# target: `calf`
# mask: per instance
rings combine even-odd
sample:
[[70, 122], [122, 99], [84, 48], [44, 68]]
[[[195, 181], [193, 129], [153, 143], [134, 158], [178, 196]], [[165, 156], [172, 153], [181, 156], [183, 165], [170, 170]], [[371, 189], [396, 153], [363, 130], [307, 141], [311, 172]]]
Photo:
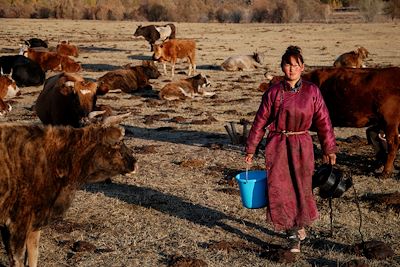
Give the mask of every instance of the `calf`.
[[61, 69], [61, 62], [62, 56], [55, 52], [44, 51], [36, 50], [32, 48], [27, 48], [23, 53], [23, 55], [32, 60], [38, 63], [45, 72], [49, 70], [60, 71]]
[[206, 77], [199, 74], [198, 75], [188, 78], [166, 84], [160, 91], [159, 94], [160, 99], [169, 100], [177, 100], [182, 99], [193, 98], [196, 96], [212, 96], [216, 93], [207, 92], [203, 88], [211, 86]]
[[29, 266], [34, 267], [38, 266], [39, 242], [41, 230], [53, 220], [61, 218], [70, 205], [76, 192], [83, 184], [107, 180], [113, 176], [120, 174], [133, 173], [137, 170], [137, 162], [131, 150], [122, 142], [124, 135], [123, 128], [111, 125], [107, 126], [92, 125], [87, 127], [78, 129], [62, 126], [45, 126], [16, 123], [5, 123], [0, 126], [0, 180], [0, 226], [2, 230], [3, 240], [9, 260], [9, 266], [23, 267], [26, 251]]
[[248, 71], [256, 69], [261, 67], [262, 62], [263, 58], [262, 54], [256, 52], [252, 54], [254, 55], [242, 55], [232, 56], [225, 60], [221, 65], [222, 68], [227, 71]]
[[0, 66], [3, 70], [3, 72], [8, 74], [12, 72], [12, 78], [16, 81], [17, 86], [21, 87], [26, 86], [34, 86], [43, 85], [45, 78], [45, 73], [42, 69], [38, 63], [24, 56], [20, 55], [14, 55], [10, 56], [0, 56]]
[[160, 62], [163, 62], [163, 67], [165, 76], [167, 73], [166, 66], [166, 62], [171, 62], [171, 75], [173, 78], [174, 74], [175, 66], [177, 59], [187, 58], [189, 62], [189, 69], [188, 74], [189, 76], [195, 73], [196, 71], [195, 55], [196, 45], [195, 41], [191, 40], [177, 39], [172, 39], [166, 41], [160, 45], [156, 44], [153, 45], [154, 54], [153, 55], [153, 59]]
[[157, 79], [161, 75], [153, 61], [145, 61], [139, 66], [127, 66], [123, 69], [119, 69], [109, 72], [97, 79], [98, 87], [97, 94], [102, 95], [106, 94], [109, 90], [120, 89], [124, 92], [131, 93], [139, 89], [143, 89], [150, 86], [149, 79]]
[[61, 55], [77, 57], [79, 56], [78, 48], [74, 45], [70, 43], [68, 42], [70, 41], [61, 41], [56, 47], [56, 52], [60, 54]]
[[134, 33], [134, 36], [137, 37], [141, 36], [145, 38], [145, 40], [149, 42], [151, 49], [152, 52], [153, 50], [153, 45], [157, 42], [162, 42], [166, 40], [167, 39], [174, 39], [175, 37], [175, 25], [170, 23], [163, 26], [152, 25], [144, 26], [139, 25]]
[[36, 101], [35, 110], [39, 118], [44, 124], [59, 125], [69, 125], [75, 127], [81, 127], [81, 119], [88, 116], [91, 111], [95, 110], [96, 100], [97, 83], [85, 80], [80, 76], [76, 74], [66, 73], [61, 73], [47, 79], [44, 84], [44, 87]]
[[354, 51], [348, 52], [341, 55], [336, 59], [334, 63], [334, 67], [344, 67], [357, 68], [366, 67], [363, 63], [363, 61], [368, 57], [369, 53], [367, 49], [363, 47], [357, 47]]
[[2, 116], [6, 114], [8, 112], [12, 110], [12, 108], [10, 104], [6, 104], [3, 100], [15, 97], [16, 96], [20, 95], [20, 90], [13, 79], [12, 79], [11, 75], [5, 75], [1, 74], [0, 77], [0, 115]]

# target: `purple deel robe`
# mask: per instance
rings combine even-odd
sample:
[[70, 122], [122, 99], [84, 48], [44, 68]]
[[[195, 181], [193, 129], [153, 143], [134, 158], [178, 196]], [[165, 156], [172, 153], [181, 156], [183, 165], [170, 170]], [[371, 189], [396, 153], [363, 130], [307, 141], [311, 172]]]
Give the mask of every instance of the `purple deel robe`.
[[268, 197], [267, 214], [267, 220], [271, 222], [276, 230], [286, 230], [296, 227], [303, 227], [309, 225], [318, 218], [318, 212], [312, 189], [312, 177], [314, 170], [314, 155], [312, 139], [309, 133], [286, 135], [281, 131], [301, 132], [310, 130], [311, 125], [315, 126], [321, 146], [324, 154], [336, 153], [336, 143], [334, 133], [329, 116], [328, 110], [318, 87], [311, 83], [303, 80], [300, 89], [296, 92], [284, 90], [285, 81], [274, 85], [264, 93], [247, 140], [246, 153], [254, 153], [257, 146], [265, 134], [267, 128], [269, 132], [266, 139], [265, 157], [267, 173], [267, 193]]

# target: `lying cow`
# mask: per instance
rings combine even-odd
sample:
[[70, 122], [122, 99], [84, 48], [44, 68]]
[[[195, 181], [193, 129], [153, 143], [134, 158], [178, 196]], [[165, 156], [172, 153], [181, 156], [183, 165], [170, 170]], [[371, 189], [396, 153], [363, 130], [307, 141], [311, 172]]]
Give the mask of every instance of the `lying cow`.
[[[387, 178], [392, 174], [394, 167], [394, 161], [399, 147], [400, 107], [400, 84], [397, 77], [400, 77], [400, 67], [391, 67], [389, 68], [330, 68], [318, 69], [304, 74], [303, 79], [310, 81], [317, 85], [320, 89], [329, 111], [331, 120], [334, 127], [353, 127], [358, 128], [376, 125], [376, 128], [383, 131], [386, 137], [387, 148], [388, 152], [381, 178]], [[273, 82], [277, 82], [284, 77], [275, 77]]]
[[145, 40], [149, 42], [151, 50], [152, 52], [153, 50], [153, 45], [157, 42], [163, 42], [167, 39], [174, 39], [176, 30], [175, 29], [175, 25], [171, 23], [163, 26], [152, 25], [144, 26], [139, 25], [134, 33], [134, 36], [137, 37], [141, 36], [145, 38]]
[[177, 59], [187, 58], [189, 62], [189, 66], [188, 77], [196, 72], [196, 68], [195, 55], [196, 45], [195, 41], [191, 40], [177, 39], [171, 39], [173, 40], [168, 40], [161, 44], [154, 44], [153, 47], [154, 52], [153, 57], [154, 60], [158, 61], [163, 63], [164, 74], [167, 75], [166, 62], [171, 62], [171, 76], [174, 77], [175, 66]]
[[87, 127], [78, 129], [62, 126], [45, 126], [16, 123], [5, 123], [0, 126], [0, 183], [0, 225], [2, 231], [4, 244], [9, 258], [9, 266], [23, 267], [26, 251], [29, 267], [38, 267], [39, 241], [41, 230], [53, 220], [61, 218], [71, 204], [76, 191], [85, 183], [92, 183], [106, 180], [118, 174], [134, 173], [137, 169], [137, 162], [131, 150], [122, 142], [124, 135], [123, 128], [111, 125], [107, 126], [92, 125]]
[[205, 88], [211, 86], [206, 77], [199, 74], [198, 75], [188, 78], [166, 84], [160, 91], [159, 94], [160, 99], [169, 100], [177, 100], [182, 99], [193, 98], [196, 96], [213, 96], [215, 93], [205, 91]]
[[75, 61], [71, 58], [70, 57], [65, 55], [61, 55], [61, 62], [60, 60], [61, 69], [62, 71], [67, 72], [73, 73], [74, 72], [78, 72], [82, 70], [82, 67], [80, 63]]
[[61, 71], [61, 60], [62, 56], [55, 52], [53, 52], [38, 50], [31, 48], [27, 48], [23, 53], [23, 55], [32, 60], [38, 63], [45, 72], [49, 70], [60, 71]]
[[69, 125], [75, 127], [81, 127], [81, 120], [89, 115], [89, 113], [95, 110], [96, 100], [97, 82], [87, 81], [80, 75], [68, 73], [61, 73], [47, 79], [44, 84], [44, 87], [36, 101], [35, 108], [38, 117], [44, 124], [59, 125]]
[[20, 90], [16, 84], [17, 83], [13, 80], [11, 75], [5, 75], [1, 74], [0, 77], [0, 115], [2, 116], [6, 114], [8, 112], [12, 110], [12, 108], [10, 104], [4, 102], [5, 99], [13, 98], [14, 97], [20, 95]]
[[123, 69], [119, 69], [115, 70], [109, 72], [97, 79], [98, 87], [97, 94], [102, 95], [106, 94], [109, 90], [120, 89], [124, 92], [131, 93], [135, 91], [140, 89], [144, 89], [150, 86], [149, 79], [157, 79], [161, 75], [153, 61], [144, 61], [142, 65], [136, 66], [127, 66]]
[[336, 59], [334, 63], [334, 67], [343, 67], [356, 68], [360, 68], [365, 67], [363, 61], [368, 57], [369, 53], [367, 49], [363, 47], [357, 47], [354, 51], [348, 52], [341, 55]]
[[0, 66], [3, 70], [4, 73], [8, 74], [12, 73], [12, 78], [16, 81], [17, 86], [21, 87], [26, 86], [38, 86], [43, 84], [45, 79], [45, 74], [44, 72], [38, 63], [28, 58], [21, 55], [14, 55], [10, 56], [0, 56]]
[[77, 46], [74, 45], [69, 42], [70, 41], [65, 40], [60, 42], [59, 42], [56, 47], [56, 52], [61, 55], [77, 57], [79, 56], [79, 54]]
[[249, 71], [262, 67], [263, 55], [257, 52], [256, 52], [252, 54], [254, 55], [242, 55], [232, 56], [225, 60], [221, 65], [222, 69], [226, 70], [227, 71]]

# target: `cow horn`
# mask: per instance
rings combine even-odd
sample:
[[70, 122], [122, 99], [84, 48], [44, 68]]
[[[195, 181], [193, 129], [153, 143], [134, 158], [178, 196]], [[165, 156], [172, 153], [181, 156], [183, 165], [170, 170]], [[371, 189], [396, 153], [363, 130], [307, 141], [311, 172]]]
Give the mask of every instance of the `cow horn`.
[[129, 113], [123, 114], [118, 115], [110, 116], [104, 119], [102, 124], [106, 126], [110, 126], [113, 125], [118, 124], [124, 119], [130, 116], [131, 114], [131, 112], [127, 112]]
[[106, 111], [107, 110], [103, 110], [99, 111], [93, 111], [88, 114], [88, 118], [91, 119], [95, 118], [96, 117], [105, 113]]

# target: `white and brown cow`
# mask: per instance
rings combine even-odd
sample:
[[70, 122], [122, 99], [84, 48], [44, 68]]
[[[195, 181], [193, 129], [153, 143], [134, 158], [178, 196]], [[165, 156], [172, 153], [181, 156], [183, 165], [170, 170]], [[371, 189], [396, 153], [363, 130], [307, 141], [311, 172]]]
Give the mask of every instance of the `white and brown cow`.
[[65, 73], [61, 73], [47, 79], [44, 84], [44, 87], [36, 101], [35, 110], [39, 118], [44, 124], [59, 125], [70, 125], [74, 127], [81, 127], [80, 123], [81, 119], [88, 116], [90, 112], [95, 111], [96, 101], [97, 82], [88, 81], [78, 74]]
[[253, 55], [240, 55], [232, 56], [226, 59], [221, 65], [222, 69], [223, 69], [227, 71], [250, 71], [262, 67], [263, 58], [263, 54], [262, 53], [254, 52]]
[[357, 47], [355, 50], [345, 53], [341, 55], [336, 59], [334, 63], [334, 67], [343, 67], [356, 68], [360, 68], [365, 67], [364, 62], [364, 60], [368, 57], [369, 53], [367, 49], [363, 47]]
[[205, 88], [210, 86], [210, 84], [206, 77], [198, 73], [198, 75], [188, 78], [177, 81], [171, 82], [167, 84], [160, 90], [159, 95], [160, 99], [169, 100], [176, 100], [192, 98], [196, 96], [212, 96], [216, 93], [206, 91]]
[[12, 110], [12, 108], [10, 104], [4, 102], [5, 99], [9, 99], [14, 97], [20, 95], [20, 90], [16, 84], [16, 83], [12, 78], [12, 73], [5, 75], [4, 76], [1, 70], [0, 81], [0, 116], [4, 115], [8, 112]]
[[145, 38], [149, 43], [151, 48], [151, 51], [153, 51], [153, 45], [158, 42], [162, 42], [166, 40], [167, 39], [174, 39], [175, 37], [175, 31], [176, 33], [175, 25], [171, 23], [161, 26], [155, 25], [151, 25], [145, 26], [139, 25], [137, 28], [134, 33], [134, 36], [137, 37], [141, 36]]
[[188, 75], [190, 76], [196, 72], [196, 61], [195, 57], [196, 53], [196, 44], [194, 40], [180, 39], [172, 39], [168, 40], [161, 44], [154, 44], [153, 47], [154, 52], [153, 57], [154, 60], [158, 61], [163, 63], [164, 74], [167, 75], [166, 62], [171, 62], [171, 76], [174, 77], [175, 65], [178, 59], [182, 59], [187, 58], [189, 62], [189, 68]]
[[124, 130], [118, 126], [92, 125], [77, 129], [67, 126], [53, 126], [33, 125], [17, 123], [5, 123], [0, 126], [0, 228], [2, 230], [3, 242], [9, 258], [9, 266], [23, 267], [26, 251], [29, 267], [38, 267], [39, 241], [41, 230], [53, 220], [61, 218], [69, 207], [74, 197], [75, 193], [83, 184], [103, 181], [119, 174], [134, 173], [137, 169], [137, 162], [132, 152], [123, 142]]

